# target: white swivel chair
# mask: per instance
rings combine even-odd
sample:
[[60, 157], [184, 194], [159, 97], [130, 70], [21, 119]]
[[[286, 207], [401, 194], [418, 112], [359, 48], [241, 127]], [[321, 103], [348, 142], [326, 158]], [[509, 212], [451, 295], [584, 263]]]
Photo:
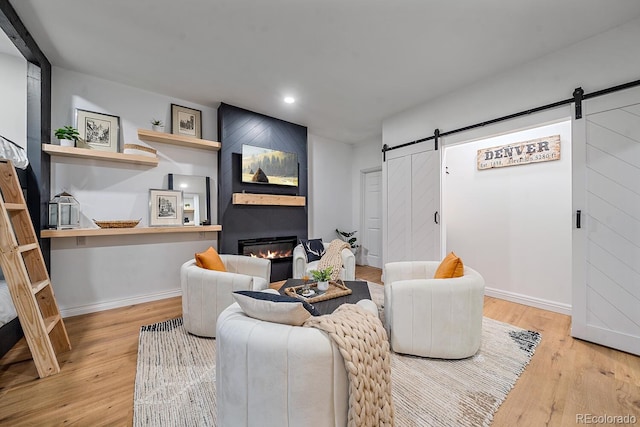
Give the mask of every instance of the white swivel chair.
[[432, 279], [440, 263], [436, 261], [389, 262], [384, 267], [385, 323], [394, 352], [432, 358], [459, 359], [473, 356], [480, 347], [485, 283], [483, 278], [477, 271], [465, 266], [463, 277], [444, 279]]
[[239, 255], [230, 255], [220, 254], [221, 258], [227, 271], [223, 272], [198, 267], [194, 259], [188, 261], [183, 264], [180, 271], [182, 292], [182, 306], [184, 326], [187, 331], [195, 335], [206, 337], [216, 337], [216, 324], [218, 316], [222, 311], [234, 302], [232, 295], [233, 291], [246, 290], [263, 290], [269, 287], [271, 271], [271, 260]]
[[[314, 261], [307, 264], [305, 251], [301, 244], [299, 244], [294, 248], [293, 255], [293, 279], [300, 279], [311, 270], [317, 269], [319, 261]], [[342, 265], [339, 278], [343, 280], [350, 281], [355, 280], [355, 256], [350, 249], [345, 248], [341, 251]], [[326, 250], [329, 246], [329, 243], [322, 242]]]

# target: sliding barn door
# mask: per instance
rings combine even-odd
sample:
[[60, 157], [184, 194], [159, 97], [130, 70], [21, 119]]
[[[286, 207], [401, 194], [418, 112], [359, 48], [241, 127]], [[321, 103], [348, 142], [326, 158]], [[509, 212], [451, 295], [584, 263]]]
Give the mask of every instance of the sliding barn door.
[[640, 90], [626, 90], [590, 100], [583, 106], [584, 117], [573, 122], [574, 135], [573, 139], [574, 159], [573, 191], [575, 212], [573, 238], [574, 268], [572, 322], [572, 336], [635, 354], [640, 353]]
[[400, 155], [387, 153], [386, 168], [386, 233], [384, 258], [385, 262], [419, 260], [440, 260], [440, 230], [437, 212], [440, 210], [440, 152], [432, 148], [421, 147], [421, 151]]

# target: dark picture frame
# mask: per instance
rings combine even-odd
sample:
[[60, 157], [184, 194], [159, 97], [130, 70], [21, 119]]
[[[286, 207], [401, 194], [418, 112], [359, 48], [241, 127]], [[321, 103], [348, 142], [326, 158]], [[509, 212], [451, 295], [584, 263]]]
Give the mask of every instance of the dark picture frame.
[[171, 133], [174, 134], [198, 138], [202, 138], [202, 123], [201, 118], [202, 114], [201, 110], [193, 109], [175, 104], [171, 104]]
[[120, 117], [112, 115], [80, 109], [76, 109], [76, 127], [78, 130], [80, 138], [92, 149], [118, 153], [120, 150]]
[[149, 189], [149, 226], [153, 227], [160, 226], [183, 226], [183, 191], [159, 189]]

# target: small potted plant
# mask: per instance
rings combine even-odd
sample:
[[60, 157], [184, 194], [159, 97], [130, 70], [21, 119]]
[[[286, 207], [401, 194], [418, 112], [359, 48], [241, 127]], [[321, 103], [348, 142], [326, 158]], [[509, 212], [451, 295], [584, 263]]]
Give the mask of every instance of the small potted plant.
[[357, 243], [357, 238], [354, 236], [357, 231], [347, 232], [342, 231], [336, 228], [336, 232], [341, 239], [346, 242], [349, 243], [351, 251], [355, 256], [359, 246]]
[[311, 270], [310, 272], [312, 276], [317, 283], [318, 290], [322, 291], [326, 291], [328, 288], [329, 282], [333, 268], [329, 266], [327, 268], [320, 270]]
[[164, 132], [164, 125], [162, 120], [160, 120], [153, 118], [150, 122], [152, 126], [152, 130], [155, 131], [160, 132]]
[[55, 130], [54, 133], [56, 137], [60, 140], [60, 146], [67, 146], [74, 147], [79, 138], [79, 133], [77, 129], [71, 126], [65, 126]]

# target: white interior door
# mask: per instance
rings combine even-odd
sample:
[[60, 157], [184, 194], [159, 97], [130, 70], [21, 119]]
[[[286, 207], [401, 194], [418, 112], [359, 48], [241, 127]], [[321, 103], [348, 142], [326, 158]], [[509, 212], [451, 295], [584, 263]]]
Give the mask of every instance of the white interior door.
[[423, 146], [413, 147], [413, 151], [402, 153], [387, 153], [386, 168], [386, 210], [384, 256], [384, 262], [420, 260], [440, 260], [440, 227], [436, 220], [436, 212], [440, 212], [440, 153], [432, 147]]
[[364, 190], [363, 207], [362, 211], [364, 220], [364, 230], [361, 250], [362, 262], [366, 265], [382, 268], [382, 174], [381, 170], [376, 170], [363, 173], [363, 186]]
[[[640, 90], [635, 89], [612, 94], [589, 101], [583, 107], [584, 119], [574, 120], [574, 205], [576, 212], [574, 228], [574, 284], [572, 315], [572, 336], [640, 355], [640, 255]], [[580, 210], [580, 229], [577, 222], [577, 210]]]

